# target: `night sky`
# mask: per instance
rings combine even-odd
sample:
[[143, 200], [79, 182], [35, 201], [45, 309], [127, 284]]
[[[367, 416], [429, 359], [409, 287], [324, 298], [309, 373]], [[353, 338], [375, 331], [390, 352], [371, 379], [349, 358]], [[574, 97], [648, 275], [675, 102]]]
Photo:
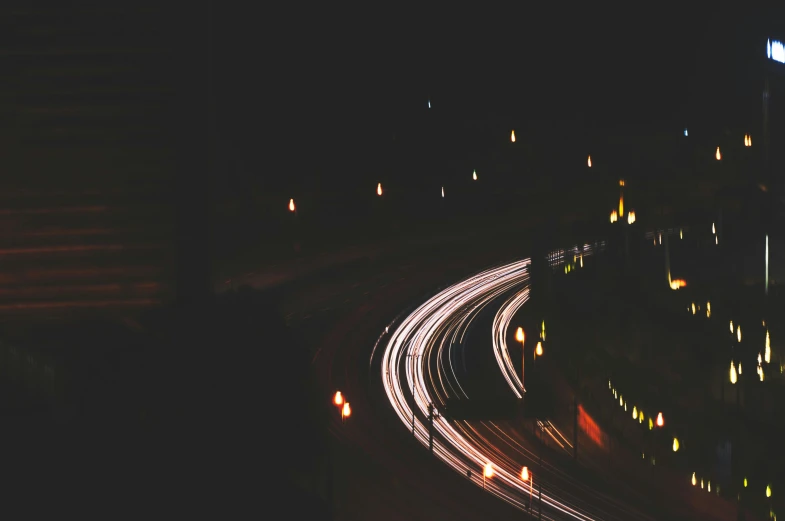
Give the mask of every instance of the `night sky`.
[[[767, 12], [706, 5], [686, 8], [685, 4], [600, 7], [586, 3], [491, 12], [487, 10], [334, 10], [266, 13], [266, 17], [242, 16], [242, 7], [216, 22], [216, 59], [219, 129], [223, 145], [246, 172], [264, 170], [264, 186], [287, 188], [328, 175], [343, 179], [361, 177], [370, 164], [387, 154], [391, 138], [438, 141], [445, 156], [481, 154], [486, 141], [504, 137], [512, 127], [538, 129], [562, 143], [598, 142], [609, 134], [679, 132], [684, 126], [705, 127], [707, 133], [758, 124], [765, 40], [782, 19]], [[434, 108], [426, 112], [429, 97]]]

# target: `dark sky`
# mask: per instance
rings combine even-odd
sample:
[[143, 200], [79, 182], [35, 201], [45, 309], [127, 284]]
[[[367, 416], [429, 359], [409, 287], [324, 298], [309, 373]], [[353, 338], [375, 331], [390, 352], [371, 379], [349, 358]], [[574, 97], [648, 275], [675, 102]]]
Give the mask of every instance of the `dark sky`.
[[781, 11], [752, 11], [739, 4], [728, 8], [715, 2], [597, 5], [593, 3], [546, 3], [553, 6], [532, 8], [520, 2], [514, 10], [417, 10], [373, 7], [363, 11], [334, 8], [293, 12], [271, 11], [261, 18], [242, 8], [229, 9], [216, 19], [216, 62], [220, 135], [252, 169], [263, 160], [258, 151], [263, 143], [271, 150], [266, 161], [294, 174], [326, 156], [340, 158], [359, 150], [373, 150], [373, 142], [418, 126], [429, 97], [443, 121], [453, 128], [501, 128], [557, 120], [561, 126], [579, 128], [582, 134], [624, 132], [626, 128], [678, 129], [686, 125], [714, 127], [741, 125], [760, 114], [761, 59], [767, 35], [783, 29]]

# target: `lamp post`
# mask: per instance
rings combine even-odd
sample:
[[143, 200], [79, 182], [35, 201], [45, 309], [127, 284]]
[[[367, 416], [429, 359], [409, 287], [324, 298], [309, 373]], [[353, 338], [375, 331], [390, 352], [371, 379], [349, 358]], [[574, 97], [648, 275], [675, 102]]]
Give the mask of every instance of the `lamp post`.
[[525, 340], [525, 335], [522, 327], [518, 327], [516, 333], [516, 340], [521, 343], [522, 351], [522, 363], [521, 376], [521, 380], [522, 388], [524, 385], [524, 379], [525, 357], [525, 352], [524, 348]]
[[528, 467], [524, 466], [522, 470], [521, 476], [524, 483], [528, 481], [530, 490], [530, 500], [528, 510], [530, 513], [532, 508], [533, 486], [533, 475], [529, 472]]
[[489, 462], [484, 466], [483, 473], [483, 490], [487, 489], [486, 488], [486, 480], [491, 478], [492, 477], [493, 477], [494, 472], [492, 464]]

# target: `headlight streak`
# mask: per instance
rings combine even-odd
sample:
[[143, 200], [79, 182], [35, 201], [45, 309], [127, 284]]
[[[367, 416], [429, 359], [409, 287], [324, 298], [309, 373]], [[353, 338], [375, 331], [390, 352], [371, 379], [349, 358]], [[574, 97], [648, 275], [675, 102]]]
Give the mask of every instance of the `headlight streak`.
[[[530, 259], [526, 259], [490, 269], [445, 289], [400, 321], [398, 328], [389, 335], [382, 357], [381, 372], [385, 391], [396, 413], [407, 428], [414, 427], [414, 437], [424, 445], [428, 445], [428, 428], [420, 419], [427, 416], [427, 405], [440, 403], [431, 398], [429, 382], [435, 388], [447, 392], [443, 385], [435, 386], [436, 381], [443, 382], [442, 378], [431, 374], [428, 361], [435, 345], [440, 353], [445, 348], [435, 338], [447, 338], [458, 329], [468, 328], [467, 312], [474, 317], [482, 306], [518, 285], [528, 283]], [[440, 415], [434, 418], [434, 453], [455, 470], [464, 475], [471, 469], [473, 482], [482, 487], [482, 467], [489, 461], [493, 463], [497, 474], [487, 481], [486, 489], [521, 510], [528, 504], [529, 489], [520, 479], [518, 465], [485, 444], [485, 451], [480, 449], [469, 434], [475, 430], [465, 422], [450, 422]], [[594, 518], [551, 494], [555, 492], [544, 486], [542, 493], [543, 506], [552, 510], [543, 512], [544, 519], [554, 519], [553, 515], [588, 521]], [[523, 388], [509, 360], [506, 347], [502, 348], [494, 333], [495, 354], [504, 372], [516, 375], [516, 379], [509, 378], [508, 383], [513, 390], [519, 393]], [[528, 298], [528, 286], [508, 300], [508, 309], [521, 306]], [[416, 407], [417, 415], [412, 423], [412, 405]], [[585, 247], [583, 253], [585, 257], [591, 249]], [[438, 396], [442, 404], [447, 396]], [[413, 388], [414, 392], [411, 399], [407, 396]], [[450, 368], [454, 379], [456, 373]]]

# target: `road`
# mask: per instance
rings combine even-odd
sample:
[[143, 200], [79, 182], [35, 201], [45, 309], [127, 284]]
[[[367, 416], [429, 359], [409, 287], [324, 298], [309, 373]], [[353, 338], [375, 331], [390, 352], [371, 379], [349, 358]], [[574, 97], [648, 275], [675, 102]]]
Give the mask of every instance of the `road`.
[[[452, 421], [440, 416], [434, 420], [434, 454], [461, 476], [471, 473], [473, 483], [517, 508], [526, 510], [531, 502], [531, 491], [537, 496], [542, 485], [542, 519], [688, 519], [697, 513], [681, 504], [654, 504], [644, 482], [632, 483], [613, 475], [604, 452], [582, 442], [590, 448], [580, 460], [582, 469], [574, 469], [569, 457], [572, 437], [554, 424], [565, 416], [556, 415], [552, 421], [539, 422], [540, 434], [550, 446], [542, 452], [542, 469], [539, 464], [540, 442], [527, 432], [525, 424], [510, 422], [484, 422]], [[529, 298], [529, 259], [488, 270], [446, 288], [397, 323], [387, 327], [377, 349], [385, 392], [401, 423], [409, 429], [414, 425], [414, 435], [421, 444], [428, 446], [428, 405], [433, 404], [442, 409], [448, 398], [466, 398], [478, 388], [465, 381], [465, 371], [457, 361], [466, 356], [462, 351], [475, 342], [470, 339], [472, 325], [482, 322], [482, 315], [495, 310], [488, 342], [480, 346], [491, 345], [498, 371], [496, 376], [514, 397], [526, 396], [525, 385], [514, 362], [520, 355], [508, 352], [507, 341], [513, 341], [511, 322]], [[552, 263], [561, 265], [565, 257], [589, 256], [594, 249], [588, 245], [577, 250], [554, 252], [548, 257]], [[522, 466], [527, 466], [536, 475], [534, 491], [520, 478]], [[493, 468], [493, 477], [484, 480], [482, 470], [489, 463]], [[489, 385], [487, 375], [482, 375], [483, 383]], [[698, 517], [706, 519], [704, 509]]]

